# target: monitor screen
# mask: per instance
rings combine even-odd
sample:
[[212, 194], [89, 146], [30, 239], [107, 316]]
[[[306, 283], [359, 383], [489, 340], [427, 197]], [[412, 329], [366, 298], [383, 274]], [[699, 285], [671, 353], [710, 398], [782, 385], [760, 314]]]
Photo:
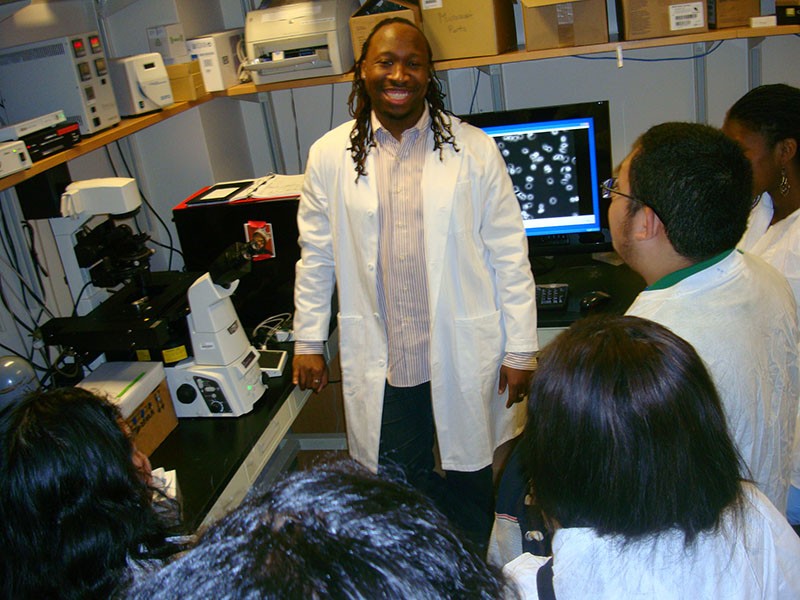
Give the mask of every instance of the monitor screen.
[[479, 127], [495, 140], [506, 163], [520, 208], [532, 255], [596, 251], [610, 249], [606, 210], [599, 191], [599, 183], [612, 175], [608, 101], [595, 102], [464, 115], [462, 119]]

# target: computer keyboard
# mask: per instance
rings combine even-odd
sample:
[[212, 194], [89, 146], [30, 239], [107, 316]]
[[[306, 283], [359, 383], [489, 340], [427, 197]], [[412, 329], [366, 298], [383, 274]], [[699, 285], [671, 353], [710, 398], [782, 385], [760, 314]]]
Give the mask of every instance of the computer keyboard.
[[569, 291], [569, 285], [565, 283], [552, 283], [548, 284], [536, 284], [536, 304], [538, 309], [545, 310], [551, 310], [566, 309]]

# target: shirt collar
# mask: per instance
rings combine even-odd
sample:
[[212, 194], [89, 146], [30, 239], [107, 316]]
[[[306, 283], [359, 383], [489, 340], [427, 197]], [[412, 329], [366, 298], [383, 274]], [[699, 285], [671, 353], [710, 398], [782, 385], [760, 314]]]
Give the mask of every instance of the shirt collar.
[[694, 274], [704, 270], [720, 262], [735, 251], [731, 249], [723, 252], [711, 258], [673, 272], [661, 278], [646, 288], [648, 291], [665, 289], [670, 287], [689, 277]]
[[[407, 129], [402, 133], [405, 135], [409, 132], [414, 131], [421, 135], [430, 128], [431, 117], [427, 101], [424, 105], [424, 109], [422, 114], [415, 125]], [[382, 125], [373, 109], [370, 117], [372, 130], [377, 133], [380, 131], [382, 136], [391, 136], [387, 129]]]

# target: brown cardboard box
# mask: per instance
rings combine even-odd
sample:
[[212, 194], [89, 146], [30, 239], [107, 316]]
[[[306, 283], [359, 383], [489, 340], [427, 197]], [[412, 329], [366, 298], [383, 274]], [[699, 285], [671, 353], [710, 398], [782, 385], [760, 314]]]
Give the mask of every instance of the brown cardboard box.
[[117, 405], [130, 430], [137, 448], [149, 456], [176, 426], [178, 422], [166, 381], [163, 363], [157, 362], [117, 362], [111, 361], [100, 365], [77, 385], [103, 397]]
[[421, 17], [418, 3], [401, 0], [367, 0], [350, 18], [349, 23], [355, 60], [359, 59], [363, 44], [374, 27], [381, 21], [387, 18], [394, 17], [404, 18], [421, 27]]
[[735, 27], [745, 27], [749, 26], [751, 16], [752, 17], [760, 16], [760, 0], [708, 0], [708, 24], [710, 28], [715, 29]]
[[433, 50], [433, 59], [437, 61], [470, 57], [494, 55], [517, 49], [517, 43], [512, 0], [425, 0], [422, 4], [422, 16], [423, 28]]
[[207, 94], [206, 92], [198, 59], [193, 61], [171, 65], [166, 65], [166, 69], [170, 80], [173, 96], [175, 102], [195, 100]]
[[621, 32], [624, 40], [646, 39], [690, 34], [708, 31], [707, 18], [707, 5], [706, 0], [618, 0], [617, 14], [622, 23]]
[[550, 0], [521, 0], [527, 50], [535, 50], [605, 43], [609, 41], [606, 4], [605, 0], [570, 0], [566, 1]]
[[800, 25], [800, 2], [797, 0], [776, 0], [776, 19], [778, 25]]
[[176, 426], [178, 422], [167, 384], [166, 379], [162, 381], [129, 416], [125, 419], [131, 431], [137, 448], [149, 457], [152, 453]]

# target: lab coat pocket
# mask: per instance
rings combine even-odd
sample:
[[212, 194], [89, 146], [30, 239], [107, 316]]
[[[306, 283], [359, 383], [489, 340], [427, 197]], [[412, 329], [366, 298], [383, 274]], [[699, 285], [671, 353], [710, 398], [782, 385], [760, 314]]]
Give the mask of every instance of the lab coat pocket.
[[502, 358], [502, 349], [501, 312], [498, 310], [478, 317], [460, 318], [455, 320], [455, 344], [457, 376], [459, 380], [459, 388], [462, 394], [479, 394], [484, 398], [490, 394], [496, 384], [498, 371]]
[[[346, 373], [359, 373], [363, 371], [367, 349], [364, 319], [360, 316], [343, 316], [340, 312], [337, 316], [339, 333], [339, 346], [341, 370]], [[348, 382], [350, 390], [360, 379], [352, 377]]]

